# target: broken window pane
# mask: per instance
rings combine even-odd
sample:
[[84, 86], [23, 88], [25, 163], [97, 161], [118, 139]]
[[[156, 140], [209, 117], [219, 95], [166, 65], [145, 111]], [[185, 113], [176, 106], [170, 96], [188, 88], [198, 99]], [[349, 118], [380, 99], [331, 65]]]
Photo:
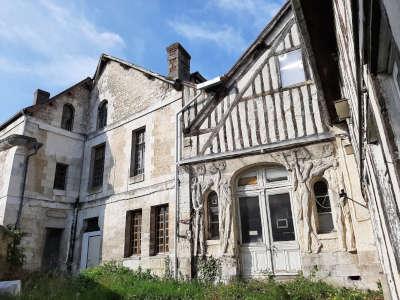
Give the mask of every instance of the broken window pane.
[[306, 81], [305, 80], [305, 76], [303, 63], [301, 50], [300, 49], [292, 51], [278, 56], [280, 70], [282, 87], [286, 87], [292, 85]]

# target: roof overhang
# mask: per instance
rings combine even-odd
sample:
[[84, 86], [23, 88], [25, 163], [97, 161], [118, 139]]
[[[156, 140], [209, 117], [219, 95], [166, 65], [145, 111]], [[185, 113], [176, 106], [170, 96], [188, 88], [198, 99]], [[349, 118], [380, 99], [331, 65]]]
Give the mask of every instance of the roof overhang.
[[13, 147], [20, 146], [24, 147], [28, 149], [32, 149], [37, 148], [41, 146], [41, 144], [37, 142], [36, 138], [29, 137], [29, 136], [15, 134], [9, 136], [4, 139], [0, 140], [0, 152], [5, 151]]
[[292, 5], [303, 40], [305, 46], [309, 57], [311, 66], [314, 72], [315, 82], [317, 86], [324, 98], [332, 121], [337, 121], [337, 115], [335, 109], [335, 101], [341, 99], [340, 78], [338, 58], [338, 53], [335, 28], [335, 24], [333, 8], [333, 4], [331, 0], [322, 0], [318, 1], [312, 0], [291, 0]]

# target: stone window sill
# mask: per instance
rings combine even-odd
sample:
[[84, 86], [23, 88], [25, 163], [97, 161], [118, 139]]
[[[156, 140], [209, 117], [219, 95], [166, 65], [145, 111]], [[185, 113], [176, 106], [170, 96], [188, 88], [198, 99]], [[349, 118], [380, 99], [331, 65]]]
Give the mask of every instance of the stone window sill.
[[141, 182], [145, 181], [144, 180], [144, 174], [139, 174], [141, 175], [137, 175], [129, 178], [129, 184], [133, 184]]
[[53, 189], [53, 195], [56, 196], [64, 196], [66, 195], [66, 191], [65, 190]]
[[141, 256], [139, 255], [133, 255], [129, 257], [125, 257], [124, 256], [123, 261], [138, 260], [141, 260]]
[[87, 192], [88, 197], [89, 196], [98, 194], [102, 193], [103, 189], [102, 187], [97, 187], [99, 188], [89, 188]]
[[217, 240], [207, 240], [206, 243], [207, 246], [219, 245], [220, 241], [219, 239]]
[[329, 240], [336, 239], [337, 237], [337, 232], [335, 231], [332, 232], [320, 234], [318, 234], [318, 238], [321, 240]]

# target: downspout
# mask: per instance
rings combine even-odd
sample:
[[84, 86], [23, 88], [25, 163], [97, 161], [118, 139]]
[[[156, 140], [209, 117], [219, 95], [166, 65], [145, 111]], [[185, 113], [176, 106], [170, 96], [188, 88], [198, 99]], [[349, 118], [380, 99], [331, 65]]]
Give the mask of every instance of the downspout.
[[75, 242], [76, 236], [77, 222], [79, 210], [79, 203], [80, 199], [81, 198], [77, 197], [75, 203], [74, 201], [73, 208], [74, 210], [72, 223], [71, 228], [70, 238], [68, 255], [67, 266], [67, 271], [71, 274], [74, 255]]
[[28, 167], [29, 162], [31, 157], [37, 154], [38, 151], [42, 145], [41, 143], [35, 143], [33, 146], [33, 152], [26, 156], [24, 164], [23, 176], [23, 180], [21, 189], [21, 193], [19, 205], [17, 215], [15, 226], [15, 229], [20, 229], [20, 225], [22, 212], [25, 194], [26, 183]]
[[[197, 95], [187, 104], [180, 110], [176, 113], [176, 129], [175, 156], [176, 160], [175, 177], [175, 225], [174, 248], [174, 278], [178, 280], [178, 268], [177, 247], [178, 243], [179, 223], [179, 190], [178, 190], [180, 182], [179, 181], [179, 167], [180, 157], [181, 141], [180, 137], [181, 125], [179, 118], [183, 111], [193, 103], [203, 92], [201, 92]], [[182, 100], [183, 98], [183, 91], [182, 93]]]
[[[81, 183], [79, 186], [78, 196], [75, 201], [73, 205], [74, 212], [72, 221], [70, 239], [68, 252], [67, 269], [70, 274], [72, 271], [72, 267], [74, 258], [75, 242], [76, 244], [77, 225], [78, 219], [80, 204], [80, 191]], [[84, 140], [82, 150], [82, 157], [81, 164], [80, 181], [81, 179], [82, 181], [85, 150], [86, 141], [87, 139], [87, 135], [84, 135]]]

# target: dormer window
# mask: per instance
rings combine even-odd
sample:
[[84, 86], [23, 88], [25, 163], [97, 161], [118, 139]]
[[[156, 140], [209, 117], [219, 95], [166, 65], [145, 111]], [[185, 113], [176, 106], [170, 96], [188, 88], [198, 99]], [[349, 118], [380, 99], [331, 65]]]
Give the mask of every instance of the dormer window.
[[73, 106], [70, 104], [66, 104], [63, 106], [62, 119], [61, 124], [61, 128], [66, 130], [68, 131], [72, 131], [73, 127], [74, 119], [74, 111], [75, 113]]
[[281, 81], [281, 86], [286, 87], [294, 85], [306, 81], [302, 57], [302, 53], [300, 49], [297, 50], [292, 51], [279, 55], [278, 57], [280, 73]]
[[103, 100], [100, 104], [98, 110], [97, 129], [101, 129], [105, 127], [106, 127], [107, 123], [108, 105], [108, 104], [107, 100]]

